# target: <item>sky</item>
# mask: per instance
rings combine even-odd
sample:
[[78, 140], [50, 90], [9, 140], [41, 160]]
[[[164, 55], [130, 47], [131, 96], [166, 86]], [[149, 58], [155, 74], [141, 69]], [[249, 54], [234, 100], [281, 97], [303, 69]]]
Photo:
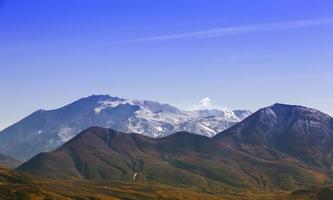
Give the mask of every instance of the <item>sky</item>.
[[184, 109], [191, 109], [200, 107], [256, 110], [277, 103], [296, 104], [316, 108], [333, 116], [333, 2], [329, 0], [200, 0], [13, 0], [0, 0], [0, 129], [5, 128], [37, 110], [58, 108], [80, 98], [94, 94], [107, 94], [125, 98], [154, 100], [174, 105]]

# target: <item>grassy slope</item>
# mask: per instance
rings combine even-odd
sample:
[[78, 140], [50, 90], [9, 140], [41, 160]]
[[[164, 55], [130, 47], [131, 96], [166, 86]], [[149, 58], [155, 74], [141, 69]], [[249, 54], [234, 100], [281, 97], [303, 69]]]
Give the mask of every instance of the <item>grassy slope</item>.
[[28, 199], [42, 199], [45, 197], [39, 187], [32, 182], [27, 178], [16, 173], [4, 167], [0, 167], [0, 199], [10, 200], [21, 199], [23, 200]]
[[105, 182], [100, 181], [96, 182], [89, 181], [69, 180], [56, 180], [44, 179], [25, 175], [13, 171], [0, 166], [0, 199], [7, 200], [69, 200], [73, 199], [80, 200], [135, 200], [158, 199], [176, 200], [178, 199], [199, 200], [203, 199], [212, 200], [327, 200], [332, 199], [333, 193], [333, 188], [321, 188], [315, 187], [305, 190], [299, 190], [291, 193], [287, 192], [263, 193], [239, 192], [211, 189], [213, 190], [200, 191], [194, 187], [174, 187], [152, 182], [150, 183], [140, 181], [132, 182]]
[[15, 159], [5, 155], [1, 154], [0, 155], [0, 165], [7, 166], [5, 167], [13, 168], [17, 167], [21, 164], [23, 163]]
[[281, 154], [277, 160], [272, 156], [266, 157], [258, 157], [233, 147], [219, 140], [214, 142], [206, 143], [209, 139], [204, 137], [185, 133], [178, 133], [168, 137], [156, 140], [135, 134], [123, 134], [100, 128], [93, 128], [75, 138], [54, 152], [39, 155], [23, 165], [19, 169], [30, 173], [44, 176], [45, 178], [73, 180], [84, 179], [98, 181], [120, 181], [133, 182], [133, 175], [137, 173], [136, 181], [155, 182], [176, 187], [192, 187], [199, 191], [204, 192], [218, 193], [220, 191], [264, 191], [269, 192], [283, 190], [289, 191], [325, 182], [327, 177], [323, 173], [309, 169], [291, 157]]

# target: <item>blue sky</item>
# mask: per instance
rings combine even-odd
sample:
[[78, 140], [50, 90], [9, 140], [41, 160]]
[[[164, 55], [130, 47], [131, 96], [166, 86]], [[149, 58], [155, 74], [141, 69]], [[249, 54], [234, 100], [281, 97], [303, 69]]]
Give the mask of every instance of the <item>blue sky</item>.
[[149, 99], [169, 103], [185, 109], [191, 109], [203, 98], [208, 97], [218, 106], [227, 107], [231, 109], [246, 108], [253, 110], [270, 105], [276, 102], [299, 104], [316, 108], [333, 115], [333, 94], [331, 90], [333, 83], [333, 2], [329, 0], [266, 0], [125, 0], [0, 0], [0, 130], [40, 108], [47, 109], [57, 108], [81, 97], [93, 94], [106, 94], [128, 98]]

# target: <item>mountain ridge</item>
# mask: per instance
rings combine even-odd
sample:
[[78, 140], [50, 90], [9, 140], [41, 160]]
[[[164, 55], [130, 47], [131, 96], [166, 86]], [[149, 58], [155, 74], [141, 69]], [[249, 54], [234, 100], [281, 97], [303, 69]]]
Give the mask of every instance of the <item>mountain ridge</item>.
[[88, 127], [95, 126], [110, 128], [124, 132], [133, 132], [143, 134], [152, 137], [160, 137], [168, 135], [178, 131], [185, 131], [205, 135], [212, 136], [238, 122], [250, 114], [251, 112], [246, 110], [242, 111], [223, 111], [215, 110], [183, 111], [168, 104], [162, 104], [154, 101], [125, 99], [117, 97], [112, 97], [108, 95], [94, 95], [88, 97], [82, 98], [58, 109], [46, 110], [39, 110], [11, 126], [0, 132], [0, 152], [22, 160], [26, 160], [39, 153], [53, 150], [60, 146]]
[[[327, 115], [316, 110], [285, 105], [274, 105], [259, 110], [241, 122], [211, 138], [184, 132], [180, 132], [161, 138], [151, 138], [137, 134], [127, 134], [104, 128], [92, 127], [82, 132], [70, 141], [54, 152], [40, 154], [22, 165], [18, 169], [29, 173], [41, 175], [50, 178], [68, 178], [94, 180], [111, 180], [157, 182], [174, 186], [181, 185], [194, 186], [205, 189], [209, 185], [225, 188], [246, 188], [250, 190], [292, 190], [332, 181], [331, 170], [328, 166], [333, 164], [333, 159], [324, 155], [333, 150], [332, 145], [324, 148], [320, 144], [321, 139], [316, 142], [309, 142], [313, 134], [324, 135], [328, 141], [333, 135], [333, 130], [330, 125], [332, 118]], [[298, 124], [307, 124], [305, 128], [299, 129]], [[279, 141], [281, 136], [286, 144], [281, 145]], [[277, 139], [277, 143], [272, 142], [272, 138]], [[303, 150], [298, 148], [303, 146]]]

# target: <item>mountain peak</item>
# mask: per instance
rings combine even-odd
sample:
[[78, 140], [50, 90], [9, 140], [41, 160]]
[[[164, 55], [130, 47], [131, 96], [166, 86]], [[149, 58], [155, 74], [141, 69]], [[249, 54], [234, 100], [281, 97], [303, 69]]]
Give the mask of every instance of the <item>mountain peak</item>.
[[315, 118], [325, 118], [329, 119], [333, 117], [318, 110], [311, 108], [298, 105], [292, 105], [286, 104], [276, 103], [271, 106], [261, 109], [257, 112], [264, 113], [271, 115], [275, 115], [277, 117], [283, 117], [287, 118], [290, 117], [299, 118], [303, 118], [307, 117], [308, 118], [311, 116]]
[[302, 109], [309, 110], [312, 108], [308, 108], [303, 106], [298, 105], [286, 104], [280, 103], [276, 103], [266, 108], [270, 108], [270, 109], [278, 111], [279, 110], [283, 110], [298, 109]]
[[322, 112], [313, 108], [303, 106], [299, 105], [286, 104], [280, 103], [276, 103], [266, 108], [277, 109], [275, 110], [282, 109], [298, 109], [300, 111], [307, 111], [318, 112]]
[[85, 97], [78, 100], [73, 103], [78, 102], [96, 102], [108, 100], [119, 100], [121, 99], [117, 97], [113, 97], [109, 95], [90, 95], [92, 96]]
[[[266, 129], [283, 130], [297, 126], [301, 127], [305, 127], [302, 125], [305, 124], [310, 127], [314, 126], [320, 122], [321, 124], [325, 123], [325, 126], [329, 126], [332, 120], [331, 116], [328, 115], [320, 111], [315, 109], [297, 105], [293, 105], [283, 104], [278, 103], [271, 106], [263, 108], [259, 110], [245, 120], [245, 123], [240, 123], [248, 126], [252, 124], [262, 125], [261, 126]], [[255, 127], [256, 130], [259, 127]]]
[[[280, 152], [284, 152], [299, 158], [307, 162], [321, 167], [325, 167], [322, 160], [331, 159], [326, 156], [331, 154], [331, 145], [333, 142], [333, 121], [330, 116], [315, 109], [295, 105], [276, 104], [259, 110], [249, 117], [226, 131], [218, 135], [215, 139], [224, 138], [232, 138], [234, 144], [242, 144], [243, 148], [249, 148], [253, 150], [253, 154], [258, 154], [253, 147], [263, 146], [274, 151], [278, 148]], [[270, 152], [260, 152], [260, 154], [270, 154]]]
[[287, 104], [283, 103], [275, 103], [270, 107], [290, 107], [299, 106], [297, 105]]
[[58, 109], [40, 111], [33, 114], [4, 130], [0, 132], [0, 152], [17, 158], [21, 160], [25, 160], [41, 152], [45, 152], [53, 150], [71, 139], [83, 130], [95, 126], [109, 128], [126, 133], [136, 133], [152, 137], [163, 137], [179, 131], [184, 131], [212, 137], [213, 136], [247, 117], [250, 113], [241, 111], [237, 112], [230, 111], [226, 112], [220, 111], [205, 111], [193, 113], [187, 112], [171, 105], [154, 101], [129, 99], [114, 97], [107, 95], [92, 95], [78, 100]]

